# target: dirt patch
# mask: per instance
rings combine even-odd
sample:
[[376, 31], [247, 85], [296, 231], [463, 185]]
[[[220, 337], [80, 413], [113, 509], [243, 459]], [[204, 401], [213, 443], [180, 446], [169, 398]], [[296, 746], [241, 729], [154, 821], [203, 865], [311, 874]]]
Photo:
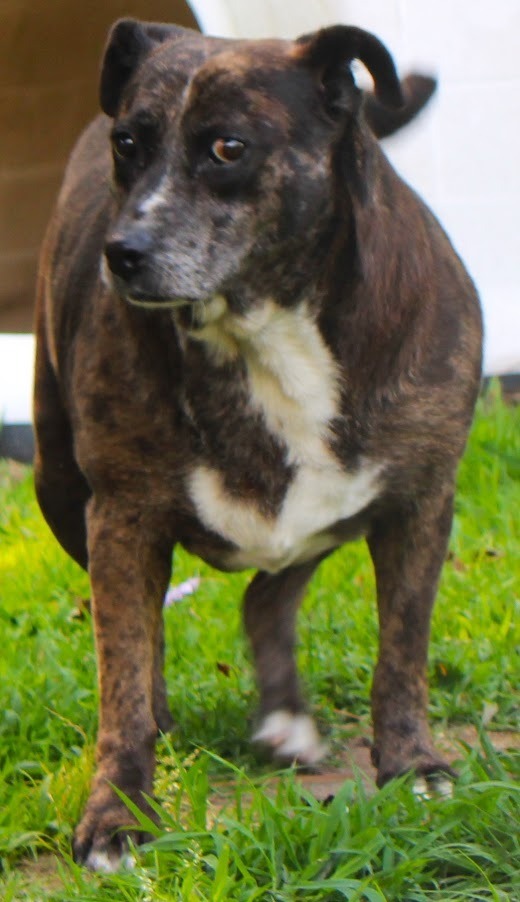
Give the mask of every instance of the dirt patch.
[[[349, 738], [344, 751], [336, 765], [320, 773], [303, 773], [298, 775], [299, 782], [318, 799], [324, 800], [338, 792], [344, 782], [356, 774], [360, 775], [368, 789], [374, 788], [375, 772], [370, 760], [370, 742], [367, 729], [354, 738]], [[51, 854], [42, 854], [36, 859], [26, 859], [19, 864], [18, 869], [21, 880], [21, 888], [39, 888], [42, 902], [49, 896], [63, 890], [64, 886], [59, 873], [59, 858]], [[436, 732], [435, 737], [438, 746], [453, 760], [459, 757], [463, 751], [461, 744], [474, 748], [480, 747], [478, 732], [474, 726], [457, 726], [450, 728], [449, 732]], [[520, 732], [497, 731], [485, 734], [496, 751], [520, 750]], [[228, 781], [218, 784], [211, 798], [211, 805], [217, 817], [220, 810], [230, 803], [234, 794], [234, 782]], [[274, 777], [266, 783], [274, 790], [281, 777]], [[247, 791], [242, 797], [242, 804], [247, 803]]]
[[[460, 754], [461, 750], [460, 743], [464, 743], [473, 748], [481, 746], [477, 730], [475, 727], [466, 725], [458, 725], [450, 728], [448, 733], [436, 732], [436, 739], [439, 744], [449, 752]], [[503, 752], [520, 749], [520, 733], [513, 731], [487, 731], [486, 736], [496, 751]]]
[[59, 871], [59, 861], [58, 857], [52, 854], [41, 854], [37, 858], [33, 858], [22, 860], [18, 867], [18, 871], [20, 878], [20, 888], [29, 890], [37, 886], [41, 896], [42, 902], [46, 897], [63, 890], [63, 883]]
[[[361, 735], [350, 741], [338, 768], [332, 768], [323, 773], [303, 775], [299, 777], [304, 786], [318, 798], [326, 798], [338, 791], [344, 781], [353, 777], [356, 771], [361, 775], [367, 786], [374, 785], [376, 773], [370, 759], [370, 740], [367, 735]], [[474, 726], [461, 725], [451, 728], [449, 732], [436, 732], [435, 736], [436, 744], [452, 761], [461, 756], [462, 750], [461, 743], [473, 748], [481, 747], [477, 730]], [[487, 737], [497, 752], [520, 748], [520, 733], [510, 732], [487, 732]]]
[[[370, 758], [371, 743], [368, 727], [358, 735], [347, 739], [344, 752], [337, 758], [335, 764], [319, 772], [298, 774], [297, 780], [319, 800], [324, 800], [338, 792], [345, 781], [356, 776], [361, 778], [367, 789], [374, 789], [376, 773]], [[481, 748], [477, 728], [467, 725], [461, 725], [450, 728], [449, 732], [435, 732], [435, 740], [440, 750], [444, 751], [448, 758], [453, 761], [462, 756], [464, 745], [474, 748]], [[500, 752], [520, 748], [520, 732], [499, 731], [486, 734], [493, 747]], [[211, 801], [217, 810], [222, 807], [229, 801], [234, 783], [220, 784]], [[273, 777], [272, 781], [268, 779], [266, 785], [276, 787], [280, 777]]]

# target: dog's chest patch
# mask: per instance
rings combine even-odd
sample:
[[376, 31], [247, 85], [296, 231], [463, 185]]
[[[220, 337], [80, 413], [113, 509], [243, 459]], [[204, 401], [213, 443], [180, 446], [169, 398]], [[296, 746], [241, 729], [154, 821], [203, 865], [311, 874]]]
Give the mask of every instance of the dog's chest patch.
[[237, 547], [225, 564], [234, 568], [254, 567], [275, 572], [291, 564], [307, 560], [339, 544], [333, 530], [337, 523], [350, 518], [365, 508], [378, 494], [381, 464], [364, 460], [355, 472], [347, 472], [331, 452], [328, 441], [330, 424], [339, 411], [340, 372], [305, 304], [294, 310], [285, 310], [270, 301], [247, 315], [234, 317], [225, 311], [197, 331], [196, 338], [207, 342], [208, 352], [221, 362], [242, 357], [246, 367], [250, 408], [261, 414], [266, 427], [286, 447], [286, 458], [293, 472], [280, 507], [273, 516], [266, 516], [255, 501], [240, 497], [227, 489], [223, 474], [225, 463], [217, 460], [197, 466], [189, 475], [188, 489], [199, 518], [205, 526]]

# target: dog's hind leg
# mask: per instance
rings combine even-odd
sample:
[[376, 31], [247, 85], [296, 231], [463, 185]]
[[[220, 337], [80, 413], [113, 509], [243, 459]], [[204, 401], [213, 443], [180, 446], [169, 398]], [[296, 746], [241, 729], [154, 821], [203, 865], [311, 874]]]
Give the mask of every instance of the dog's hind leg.
[[287, 762], [296, 761], [302, 764], [313, 764], [322, 758], [326, 751], [313, 720], [306, 711], [299, 684], [294, 653], [296, 616], [306, 585], [318, 562], [314, 562], [289, 568], [277, 574], [259, 572], [248, 587], [244, 601], [244, 623], [252, 647], [260, 696], [260, 724], [253, 737], [254, 741], [267, 748], [274, 757]]

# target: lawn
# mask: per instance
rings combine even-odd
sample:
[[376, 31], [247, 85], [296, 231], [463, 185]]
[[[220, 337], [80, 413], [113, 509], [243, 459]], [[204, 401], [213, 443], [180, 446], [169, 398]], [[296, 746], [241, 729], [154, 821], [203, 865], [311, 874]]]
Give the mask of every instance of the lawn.
[[[86, 577], [62, 552], [44, 524], [35, 503], [30, 469], [0, 462], [0, 635], [3, 641], [0, 662], [0, 897], [4, 900], [83, 900], [273, 900], [516, 900], [520, 898], [520, 752], [518, 743], [520, 662], [520, 408], [505, 406], [494, 387], [481, 402], [465, 459], [461, 466], [454, 528], [435, 613], [430, 658], [432, 723], [436, 732], [457, 737], [460, 725], [477, 727], [478, 739], [455, 745], [460, 777], [452, 797], [427, 799], [413, 792], [411, 780], [395, 781], [378, 792], [356, 771], [327, 806], [289, 771], [274, 783], [248, 745], [256, 693], [240, 621], [240, 597], [249, 575], [222, 575], [181, 551], [176, 555], [174, 583], [200, 574], [199, 590], [166, 610], [167, 676], [171, 705], [179, 725], [175, 737], [160, 742], [156, 794], [160, 825], [152, 828], [157, 839], [138, 856], [135, 870], [108, 877], [89, 874], [74, 865], [69, 856], [71, 834], [89, 790], [96, 725], [96, 680]], [[373, 574], [363, 542], [339, 550], [323, 564], [314, 579], [300, 618], [299, 657], [314, 712], [331, 746], [331, 766], [341, 766], [347, 740], [368, 729], [368, 699], [377, 641]], [[499, 732], [501, 752], [492, 743]]]

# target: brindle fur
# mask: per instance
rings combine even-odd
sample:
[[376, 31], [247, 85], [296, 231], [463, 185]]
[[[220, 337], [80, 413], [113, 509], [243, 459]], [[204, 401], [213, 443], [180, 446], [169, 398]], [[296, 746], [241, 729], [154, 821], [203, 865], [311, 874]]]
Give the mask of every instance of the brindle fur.
[[[466, 271], [433, 215], [391, 168], [372, 133], [386, 134], [410, 119], [431, 92], [432, 82], [405, 81], [405, 106], [391, 59], [376, 39], [358, 30], [338, 26], [291, 42], [217, 40], [171, 26], [143, 25], [127, 20], [114, 25], [106, 51], [101, 81], [102, 115], [91, 124], [75, 148], [42, 251], [38, 294], [35, 408], [37, 493], [44, 515], [64, 548], [90, 573], [101, 699], [96, 777], [74, 844], [76, 858], [96, 868], [100, 856], [120, 856], [130, 815], [108, 786], [111, 781], [141, 805], [152, 787], [155, 736], [172, 725], [163, 676], [162, 608], [174, 545], [178, 542], [217, 566], [228, 567], [234, 547], [199, 521], [185, 483], [196, 464], [218, 467], [229, 497], [248, 501], [267, 517], [276, 518], [295, 471], [282, 443], [249, 402], [247, 373], [240, 353], [222, 358], [197, 337], [201, 304], [215, 295], [224, 296], [231, 315], [245, 315], [269, 297], [284, 311], [306, 304], [341, 377], [341, 395], [329, 433], [330, 453], [346, 473], [356, 473], [365, 459], [384, 462], [380, 492], [361, 512], [333, 526], [334, 544], [365, 534], [375, 566], [380, 624], [380, 647], [373, 688], [374, 759], [380, 783], [409, 769], [425, 774], [450, 767], [433, 747], [428, 727], [426, 669], [430, 614], [450, 531], [455, 472], [467, 435], [480, 380], [481, 324], [477, 295]], [[305, 710], [294, 662], [295, 622], [299, 600], [323, 553], [274, 573], [259, 572], [245, 596], [245, 626], [254, 652], [262, 713]], [[146, 265], [136, 278], [102, 275], [101, 264], [106, 243], [142, 238], [144, 228], [149, 247]], [[248, 153], [238, 166], [218, 166], [207, 157], [214, 138], [231, 135], [248, 142]], [[136, 159], [113, 166], [109, 147], [113, 120], [138, 137]], [[376, 95], [363, 101], [346, 63], [361, 57], [374, 77]], [[157, 306], [142, 310], [123, 299], [131, 293]], [[175, 296], [188, 302], [174, 313], [160, 304]]]

